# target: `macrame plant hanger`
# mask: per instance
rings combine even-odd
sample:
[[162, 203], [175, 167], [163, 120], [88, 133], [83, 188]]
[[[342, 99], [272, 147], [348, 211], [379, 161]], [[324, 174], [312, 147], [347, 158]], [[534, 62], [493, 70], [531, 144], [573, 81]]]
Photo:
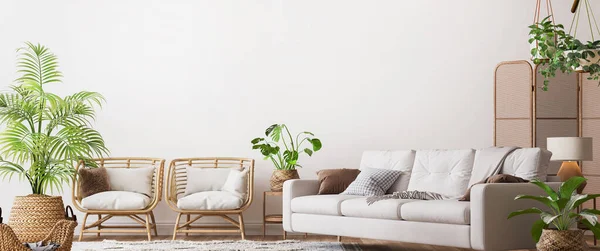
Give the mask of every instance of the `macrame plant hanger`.
[[[595, 37], [600, 37], [600, 29], [597, 22], [589, 1], [590, 0], [585, 0], [581, 1], [579, 0], [575, 0], [570, 12], [574, 13], [571, 25], [569, 29], [569, 34], [576, 38], [581, 14], [583, 8], [585, 8], [585, 12], [587, 16], [591, 37], [591, 41], [596, 41]], [[596, 30], [596, 34], [594, 31], [594, 26]], [[593, 24], [591, 23], [593, 19]]]
[[[534, 18], [533, 23], [534, 25], [539, 24], [542, 18], [542, 8], [544, 4], [543, 4], [542, 0], [536, 0], [536, 8], [534, 14]], [[551, 0], [545, 0], [546, 14], [544, 18], [548, 16], [548, 20], [552, 22], [553, 25], [555, 25], [555, 19]], [[535, 43], [535, 47], [539, 52], [539, 44], [537, 40]], [[555, 44], [556, 42], [556, 36], [555, 38]]]

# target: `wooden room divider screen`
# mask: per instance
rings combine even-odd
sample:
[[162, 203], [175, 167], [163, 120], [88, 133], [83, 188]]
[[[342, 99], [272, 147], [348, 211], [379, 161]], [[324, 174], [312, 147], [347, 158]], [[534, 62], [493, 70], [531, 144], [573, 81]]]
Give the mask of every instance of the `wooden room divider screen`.
[[[494, 86], [494, 146], [546, 147], [546, 137], [575, 136], [594, 137], [594, 161], [586, 161], [580, 164], [584, 174], [589, 180], [585, 190], [590, 193], [600, 193], [600, 147], [597, 143], [600, 139], [600, 106], [596, 103], [600, 98], [600, 88], [597, 81], [587, 80], [587, 74], [564, 74], [558, 71], [555, 78], [550, 79], [549, 91], [542, 91], [544, 78], [540, 75], [538, 66], [532, 67], [529, 61], [516, 61], [502, 62], [496, 67]], [[547, 174], [556, 175], [561, 163], [552, 161]]]

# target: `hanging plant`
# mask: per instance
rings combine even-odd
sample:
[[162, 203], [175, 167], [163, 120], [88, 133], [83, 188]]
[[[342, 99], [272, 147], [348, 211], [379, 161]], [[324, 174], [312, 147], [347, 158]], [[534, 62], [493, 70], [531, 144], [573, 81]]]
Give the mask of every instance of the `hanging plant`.
[[[549, 79], [555, 77], [558, 70], [564, 73], [580, 72], [589, 73], [588, 80], [600, 80], [600, 40], [595, 40], [592, 22], [592, 19], [598, 34], [600, 34], [600, 30], [592, 12], [588, 0], [584, 0], [582, 4], [578, 5], [569, 32], [566, 32], [562, 24], [554, 24], [550, 15], [541, 21], [530, 26], [530, 35], [529, 44], [535, 43], [539, 46], [531, 49], [531, 53], [534, 63], [542, 66], [540, 73], [545, 79], [541, 90], [548, 91]], [[589, 24], [592, 40], [584, 43], [576, 38], [577, 32], [582, 6], [585, 6]], [[536, 58], [537, 55], [548, 59]]]

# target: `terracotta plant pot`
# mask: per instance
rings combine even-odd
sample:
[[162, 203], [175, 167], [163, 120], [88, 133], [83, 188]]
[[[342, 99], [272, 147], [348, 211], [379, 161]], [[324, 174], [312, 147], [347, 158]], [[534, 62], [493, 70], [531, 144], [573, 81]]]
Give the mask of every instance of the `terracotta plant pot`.
[[544, 229], [540, 238], [536, 246], [538, 251], [553, 251], [560, 250], [579, 251], [588, 250], [589, 247], [585, 241], [584, 236], [584, 230], [558, 230]]
[[36, 195], [31, 195], [15, 197], [8, 221], [8, 224], [15, 233], [18, 239], [23, 242], [36, 242], [45, 238], [57, 222], [65, 219], [65, 212], [62, 197], [58, 196]]
[[297, 170], [274, 170], [271, 177], [270, 181], [271, 191], [278, 192], [282, 191], [284, 182], [291, 179], [299, 179], [299, 176]]

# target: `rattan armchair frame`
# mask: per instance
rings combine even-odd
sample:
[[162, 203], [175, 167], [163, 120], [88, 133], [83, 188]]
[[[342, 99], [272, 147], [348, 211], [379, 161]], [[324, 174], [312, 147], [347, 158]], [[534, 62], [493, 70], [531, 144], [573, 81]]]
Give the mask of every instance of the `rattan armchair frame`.
[[[75, 207], [80, 211], [85, 213], [79, 237], [79, 241], [81, 241], [85, 233], [96, 233], [98, 237], [103, 233], [146, 233], [149, 241], [152, 239], [152, 230], [157, 237], [158, 235], [156, 222], [153, 211], [162, 198], [162, 192], [165, 160], [158, 158], [134, 157], [118, 157], [114, 158], [102, 158], [93, 160], [99, 167], [110, 168], [136, 168], [152, 166], [156, 167], [153, 179], [151, 202], [144, 209], [136, 210], [94, 210], [84, 208], [81, 203], [82, 199], [80, 188], [80, 184], [77, 178], [73, 180], [72, 199]], [[114, 217], [127, 217], [131, 219], [139, 225], [104, 225], [104, 223]], [[96, 215], [99, 219], [92, 224], [86, 225], [87, 219], [89, 215]], [[82, 160], [76, 167], [76, 172], [81, 168], [87, 168]]]
[[[172, 160], [168, 168], [167, 186], [165, 196], [165, 200], [170, 208], [178, 213], [173, 234], [173, 240], [175, 240], [178, 233], [183, 233], [187, 236], [191, 233], [240, 233], [242, 239], [245, 239], [245, 230], [243, 218], [243, 212], [251, 205], [254, 195], [254, 160], [246, 158], [220, 157], [207, 157], [205, 158], [183, 158]], [[248, 169], [247, 195], [240, 208], [228, 210], [189, 210], [181, 209], [177, 206], [177, 202], [180, 196], [184, 194], [187, 183], [187, 167], [204, 168], [239, 168]], [[204, 225], [200, 226], [191, 224], [206, 216], [213, 216], [220, 217], [234, 226], [212, 226]], [[181, 224], [181, 219], [185, 214], [186, 218], [185, 223]], [[237, 215], [238, 221], [227, 215]], [[197, 215], [193, 218], [192, 219], [192, 215]]]

